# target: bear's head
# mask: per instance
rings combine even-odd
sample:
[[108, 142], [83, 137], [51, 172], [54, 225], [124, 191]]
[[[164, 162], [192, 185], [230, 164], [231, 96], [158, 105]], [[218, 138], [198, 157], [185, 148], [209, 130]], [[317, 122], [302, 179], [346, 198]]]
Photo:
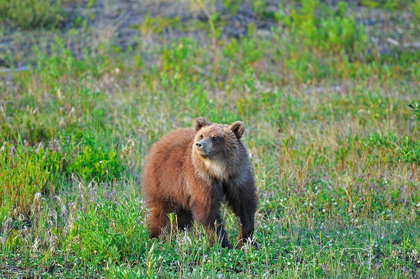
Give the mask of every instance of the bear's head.
[[195, 127], [196, 134], [193, 147], [195, 152], [201, 157], [208, 159], [228, 159], [228, 157], [235, 155], [237, 149], [241, 146], [240, 140], [245, 130], [244, 125], [241, 121], [237, 121], [230, 125], [212, 123], [208, 122], [202, 116], [196, 119]]

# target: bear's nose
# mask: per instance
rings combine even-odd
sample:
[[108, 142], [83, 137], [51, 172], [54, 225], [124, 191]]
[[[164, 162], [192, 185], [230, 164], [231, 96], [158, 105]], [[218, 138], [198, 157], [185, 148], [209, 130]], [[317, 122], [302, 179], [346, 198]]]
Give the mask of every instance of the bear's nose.
[[203, 149], [205, 147], [205, 143], [202, 141], [200, 141], [196, 143], [197, 148], [199, 149]]

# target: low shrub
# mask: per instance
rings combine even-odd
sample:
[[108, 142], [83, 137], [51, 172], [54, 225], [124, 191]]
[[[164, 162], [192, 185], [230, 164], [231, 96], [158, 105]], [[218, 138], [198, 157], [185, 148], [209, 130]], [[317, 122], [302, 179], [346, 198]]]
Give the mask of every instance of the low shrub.
[[80, 246], [75, 246], [78, 254], [81, 253], [82, 259], [86, 261], [93, 261], [96, 263], [102, 264], [110, 260], [112, 262], [117, 263], [131, 259], [137, 259], [143, 255], [146, 247], [142, 244], [146, 241], [147, 235], [146, 227], [139, 222], [138, 201], [132, 200], [119, 203], [114, 203], [110, 201], [103, 201], [99, 200], [94, 211], [90, 211], [80, 214], [77, 219], [75, 229], [80, 238]]
[[0, 20], [5, 21], [14, 26], [24, 29], [29, 29], [43, 27], [47, 27], [49, 28], [56, 27], [64, 21], [65, 15], [63, 8], [61, 6], [61, 1], [41, 0], [0, 0]]
[[53, 193], [58, 182], [58, 175], [62, 168], [62, 156], [54, 152], [50, 152], [46, 149], [40, 148], [26, 148], [22, 146], [17, 147], [4, 145], [0, 154], [0, 219], [7, 215], [11, 215], [17, 217], [21, 215], [28, 216], [32, 202], [36, 193], [44, 192]]

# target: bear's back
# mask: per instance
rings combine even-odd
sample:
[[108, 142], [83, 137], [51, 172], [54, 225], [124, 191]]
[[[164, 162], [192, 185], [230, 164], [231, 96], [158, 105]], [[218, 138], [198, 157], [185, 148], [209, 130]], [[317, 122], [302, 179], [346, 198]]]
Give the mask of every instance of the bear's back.
[[153, 198], [155, 195], [163, 197], [178, 196], [179, 202], [184, 203], [185, 185], [185, 181], [184, 176], [188, 167], [191, 163], [187, 161], [191, 160], [191, 150], [194, 140], [195, 134], [195, 130], [182, 128], [173, 131], [165, 135], [157, 142], [152, 147], [150, 153], [147, 158], [145, 169], [143, 176], [143, 190], [147, 199]]
[[169, 154], [175, 151], [185, 151], [186, 146], [191, 148], [196, 133], [194, 129], [182, 128], [170, 132], [162, 137], [160, 140], [153, 145], [149, 157], [153, 153], [157, 152], [161, 152], [167, 154]]

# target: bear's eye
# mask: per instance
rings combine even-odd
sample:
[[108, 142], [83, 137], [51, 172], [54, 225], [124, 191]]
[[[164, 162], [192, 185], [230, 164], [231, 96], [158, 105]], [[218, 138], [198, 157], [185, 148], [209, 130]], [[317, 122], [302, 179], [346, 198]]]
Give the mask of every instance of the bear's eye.
[[203, 139], [203, 134], [201, 134], [200, 137], [200, 139]]
[[212, 138], [214, 141], [218, 140], [218, 137], [214, 135], [213, 134]]

